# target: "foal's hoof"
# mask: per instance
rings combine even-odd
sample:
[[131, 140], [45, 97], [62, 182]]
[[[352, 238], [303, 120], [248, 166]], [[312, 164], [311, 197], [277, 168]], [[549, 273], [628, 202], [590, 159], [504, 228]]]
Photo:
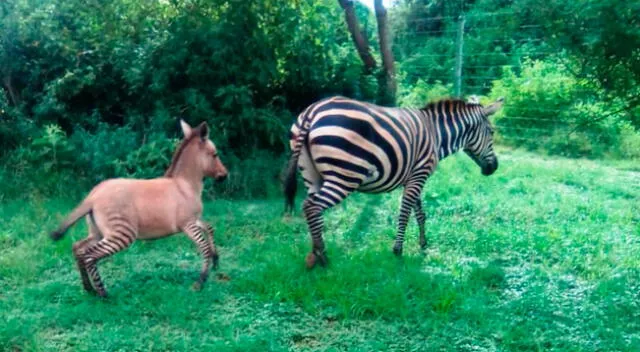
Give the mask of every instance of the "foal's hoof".
[[307, 255], [306, 260], [305, 259], [307, 269], [311, 269], [317, 264], [325, 268], [328, 264], [328, 259], [325, 253], [324, 252], [320, 252], [312, 251]]
[[84, 290], [89, 293], [94, 293], [96, 292], [93, 286], [89, 283], [84, 283], [84, 281], [82, 285]]
[[395, 247], [393, 248], [393, 252], [397, 257], [401, 257], [403, 252], [403, 248], [401, 247]]
[[202, 288], [202, 283], [200, 282], [194, 282], [192, 286], [192, 289], [195, 291], [200, 291]]
[[102, 299], [106, 299], [108, 296], [106, 291], [92, 291], [89, 293], [93, 294]]
[[219, 256], [217, 253], [215, 253], [212, 258], [212, 266], [214, 270], [218, 268]]

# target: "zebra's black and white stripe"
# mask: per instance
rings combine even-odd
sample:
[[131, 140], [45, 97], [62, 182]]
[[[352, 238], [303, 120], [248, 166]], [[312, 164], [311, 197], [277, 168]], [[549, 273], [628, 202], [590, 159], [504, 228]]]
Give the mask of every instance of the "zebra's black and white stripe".
[[327, 260], [322, 235], [322, 211], [337, 204], [354, 191], [373, 193], [388, 192], [402, 185], [404, 189], [399, 217], [394, 253], [401, 255], [406, 227], [412, 208], [415, 212], [420, 230], [420, 246], [426, 247], [424, 223], [426, 218], [421, 203], [421, 191], [426, 180], [433, 172], [439, 160], [462, 149], [481, 167], [484, 175], [491, 175], [497, 168], [498, 164], [493, 149], [492, 136], [493, 132], [487, 117], [499, 109], [502, 104], [502, 99], [487, 107], [458, 100], [444, 100], [428, 104], [424, 109], [387, 108], [342, 97], [331, 97], [312, 104], [300, 114], [291, 129], [290, 145], [292, 153], [285, 181], [285, 191], [288, 207], [292, 208], [296, 190], [296, 169], [300, 168], [308, 193], [303, 208], [313, 243], [313, 249], [307, 258], [307, 265], [311, 267], [318, 261], [324, 266]]

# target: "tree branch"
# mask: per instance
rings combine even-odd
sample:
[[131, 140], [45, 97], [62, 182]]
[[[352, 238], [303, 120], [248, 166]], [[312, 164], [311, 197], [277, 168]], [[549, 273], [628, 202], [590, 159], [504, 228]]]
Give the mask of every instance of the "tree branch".
[[358, 53], [365, 67], [365, 71], [367, 74], [371, 73], [376, 66], [376, 62], [370, 51], [370, 49], [367, 41], [360, 30], [354, 7], [353, 0], [338, 0], [345, 13], [345, 19], [350, 33], [356, 47]]

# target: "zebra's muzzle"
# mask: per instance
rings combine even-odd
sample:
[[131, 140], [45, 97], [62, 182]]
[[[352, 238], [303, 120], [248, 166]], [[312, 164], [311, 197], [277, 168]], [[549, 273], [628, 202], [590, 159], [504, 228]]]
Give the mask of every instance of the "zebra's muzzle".
[[486, 176], [492, 175], [497, 169], [498, 167], [498, 162], [496, 159], [495, 161], [484, 164], [486, 165], [482, 167], [482, 174]]

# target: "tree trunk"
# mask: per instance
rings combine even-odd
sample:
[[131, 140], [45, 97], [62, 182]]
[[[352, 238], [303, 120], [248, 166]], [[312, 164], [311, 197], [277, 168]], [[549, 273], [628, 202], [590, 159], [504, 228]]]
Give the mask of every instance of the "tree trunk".
[[381, 103], [385, 105], [395, 105], [396, 91], [397, 89], [396, 82], [394, 60], [387, 29], [387, 11], [383, 5], [381, 0], [374, 0], [374, 4], [378, 28], [378, 34], [383, 66], [382, 80], [380, 83], [381, 96], [382, 100]]
[[15, 107], [18, 103], [17, 97], [12, 85], [11, 74], [6, 74], [3, 81], [6, 90], [8, 91], [11, 105]]
[[356, 47], [358, 53], [365, 67], [365, 71], [367, 74], [371, 73], [376, 66], [376, 62], [370, 51], [370, 49], [367, 41], [360, 30], [354, 7], [353, 0], [338, 0], [345, 13], [345, 17], [349, 31]]

